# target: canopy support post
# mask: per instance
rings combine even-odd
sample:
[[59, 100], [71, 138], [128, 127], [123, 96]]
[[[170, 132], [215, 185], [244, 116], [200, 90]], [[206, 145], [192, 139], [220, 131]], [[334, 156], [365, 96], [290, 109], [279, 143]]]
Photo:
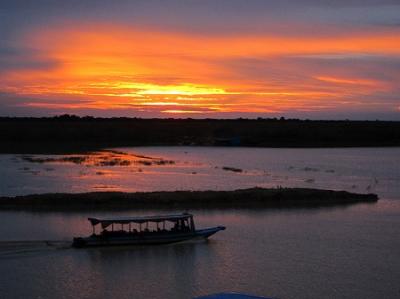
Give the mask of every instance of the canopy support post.
[[193, 218], [193, 216], [190, 217], [190, 222], [191, 230], [194, 231], [195, 231], [195, 226]]

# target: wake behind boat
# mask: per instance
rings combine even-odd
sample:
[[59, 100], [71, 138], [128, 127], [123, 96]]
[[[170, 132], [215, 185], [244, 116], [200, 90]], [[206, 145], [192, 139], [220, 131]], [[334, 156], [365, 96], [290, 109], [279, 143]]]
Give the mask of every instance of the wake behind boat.
[[[126, 245], [144, 245], [163, 244], [179, 242], [193, 239], [202, 238], [206, 239], [220, 230], [225, 230], [225, 226], [220, 226], [196, 230], [192, 214], [182, 213], [184, 214], [156, 216], [134, 217], [106, 218], [101, 219], [97, 218], [88, 218], [92, 226], [93, 232], [91, 236], [87, 237], [78, 237], [73, 239], [73, 246], [78, 248], [82, 247], [101, 246]], [[99, 224], [101, 232], [97, 233], [96, 229]]]

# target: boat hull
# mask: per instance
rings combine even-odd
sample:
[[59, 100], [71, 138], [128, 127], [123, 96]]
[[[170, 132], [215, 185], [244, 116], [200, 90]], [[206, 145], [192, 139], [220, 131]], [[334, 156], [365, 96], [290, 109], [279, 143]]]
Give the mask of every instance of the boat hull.
[[225, 230], [225, 227], [221, 226], [216, 227], [198, 230], [191, 232], [186, 232], [174, 233], [170, 232], [164, 233], [154, 233], [132, 234], [128, 234], [120, 236], [112, 236], [94, 235], [84, 238], [74, 238], [72, 246], [78, 248], [88, 247], [128, 245], [153, 245], [174, 243], [196, 239], [205, 239], [221, 230]]

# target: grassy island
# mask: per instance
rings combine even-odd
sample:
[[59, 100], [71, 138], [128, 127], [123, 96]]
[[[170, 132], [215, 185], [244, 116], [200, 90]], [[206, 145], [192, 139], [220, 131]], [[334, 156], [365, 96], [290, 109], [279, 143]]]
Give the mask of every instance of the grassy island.
[[121, 192], [105, 192], [71, 193], [38, 194], [12, 197], [0, 197], [0, 209], [29, 209], [74, 210], [87, 209], [94, 210], [117, 209], [151, 209], [155, 208], [168, 209], [178, 209], [245, 208], [292, 207], [313, 207], [342, 205], [365, 202], [376, 202], [379, 197], [375, 194], [359, 194], [341, 191], [299, 188], [273, 188], [269, 189], [259, 188], [251, 188], [231, 191], [198, 191], [142, 192], [127, 193]]

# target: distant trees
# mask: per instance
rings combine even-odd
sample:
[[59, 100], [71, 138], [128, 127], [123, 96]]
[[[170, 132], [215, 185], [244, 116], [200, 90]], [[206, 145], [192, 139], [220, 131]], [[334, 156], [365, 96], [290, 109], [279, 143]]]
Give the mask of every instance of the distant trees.
[[243, 146], [306, 147], [363, 146], [385, 146], [400, 145], [400, 122], [368, 121], [316, 121], [280, 118], [236, 119], [150, 119], [128, 118], [100, 118], [89, 116], [80, 117], [75, 115], [65, 114], [49, 118], [0, 118], [0, 150], [4, 152], [7, 148], [28, 148], [33, 144], [45, 144], [46, 148], [50, 144], [62, 146], [73, 145], [96, 147], [116, 146], [153, 145], [210, 145], [223, 144], [233, 146], [239, 145]]

